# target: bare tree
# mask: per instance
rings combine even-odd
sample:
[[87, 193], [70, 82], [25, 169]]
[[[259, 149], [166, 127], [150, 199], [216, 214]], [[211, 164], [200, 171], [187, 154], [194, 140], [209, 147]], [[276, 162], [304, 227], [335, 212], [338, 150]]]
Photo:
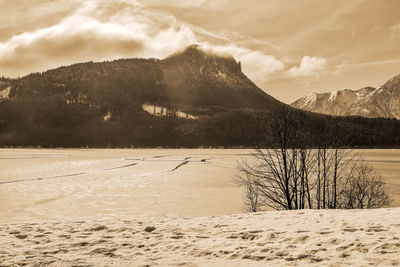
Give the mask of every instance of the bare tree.
[[[243, 172], [242, 175], [237, 175], [236, 178], [236, 182], [240, 185], [244, 187], [244, 192], [243, 196], [244, 204], [246, 210], [251, 212], [255, 212], [259, 211], [262, 205], [259, 201], [259, 187], [257, 183], [257, 178], [249, 173], [247, 172]], [[238, 168], [242, 168], [246, 169], [247, 164], [248, 165], [246, 161], [243, 166]]]
[[[277, 149], [265, 150], [257, 149], [253, 156], [255, 161], [251, 164], [246, 161], [241, 163], [239, 166], [239, 174], [236, 179], [238, 183], [245, 185], [246, 199], [250, 202], [257, 198], [258, 208], [263, 208], [267, 207], [279, 210], [284, 209], [293, 209], [292, 200], [293, 196], [291, 192], [291, 181], [293, 166], [289, 166], [288, 158], [291, 158], [286, 150], [282, 156], [281, 150]], [[258, 196], [250, 196], [246, 193], [254, 193]], [[286, 167], [281, 163], [285, 161]], [[252, 189], [256, 186], [256, 190]]]
[[[308, 207], [312, 207], [311, 190], [313, 186], [310, 182], [309, 175], [314, 164], [315, 159], [310, 150], [305, 149], [300, 142], [299, 132], [295, 131], [296, 125], [293, 120], [291, 113], [286, 111], [274, 115], [276, 119], [272, 127], [272, 137], [275, 142], [275, 148], [267, 149], [258, 148], [252, 153], [253, 159], [252, 163], [245, 161], [238, 165], [239, 173], [236, 179], [239, 184], [245, 185], [245, 198], [248, 203], [254, 203], [254, 199], [257, 199], [258, 208], [262, 209], [267, 207], [275, 209], [286, 209], [290, 210]], [[249, 196], [255, 192], [257, 196]], [[252, 210], [251, 205], [248, 209]]]
[[302, 132], [298, 127], [291, 116], [290, 112], [278, 113], [273, 125], [272, 136], [276, 147], [267, 149], [256, 148], [252, 154], [252, 162], [244, 161], [238, 165], [239, 174], [235, 177], [237, 182], [245, 187], [244, 201], [247, 209], [254, 212], [267, 208], [271, 208], [279, 210], [286, 209], [286, 210], [312, 208], [320, 209], [353, 208], [375, 208], [389, 205], [389, 199], [383, 188], [384, 183], [381, 178], [374, 173], [372, 168], [360, 162], [360, 156], [353, 153], [349, 150], [330, 148], [329, 141], [315, 149], [308, 149], [301, 138]]
[[[249, 211], [255, 212], [267, 208], [292, 210], [293, 209], [318, 208], [332, 209], [377, 208], [389, 205], [389, 198], [385, 192], [383, 179], [375, 173], [372, 168], [359, 160], [358, 156], [350, 155], [349, 151], [338, 149], [327, 149], [323, 157], [318, 149], [257, 149], [252, 153], [253, 161], [245, 161], [238, 165], [239, 173], [236, 178], [237, 182], [245, 187], [245, 205]], [[321, 198], [317, 192], [325, 192]], [[330, 162], [324, 162], [329, 156]], [[318, 162], [323, 168], [318, 169]], [[320, 174], [323, 182], [319, 182]]]

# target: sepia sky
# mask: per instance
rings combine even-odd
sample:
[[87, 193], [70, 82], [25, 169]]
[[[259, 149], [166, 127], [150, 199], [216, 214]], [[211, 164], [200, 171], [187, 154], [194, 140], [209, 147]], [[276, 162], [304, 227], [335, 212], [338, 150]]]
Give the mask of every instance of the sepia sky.
[[109, 60], [124, 57], [153, 57], [162, 58], [191, 44], [199, 44], [203, 47], [217, 53], [231, 54], [241, 62], [244, 73], [266, 92], [287, 104], [311, 92], [326, 92], [345, 88], [358, 89], [368, 85], [377, 87], [394, 75], [400, 74], [400, 1], [396, 0], [245, 0], [115, 0], [68, 0], [0, 0], [0, 75], [14, 77], [78, 62]]

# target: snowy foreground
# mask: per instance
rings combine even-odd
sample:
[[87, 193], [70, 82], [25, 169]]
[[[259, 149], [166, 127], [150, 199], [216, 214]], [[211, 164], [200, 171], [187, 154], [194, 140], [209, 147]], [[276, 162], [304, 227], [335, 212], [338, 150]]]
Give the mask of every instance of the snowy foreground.
[[7, 266], [111, 266], [140, 266], [145, 265], [174, 266], [346, 266], [400, 266], [400, 208], [389, 208], [372, 210], [331, 210], [319, 211], [313, 210], [272, 212], [191, 218], [161, 218], [143, 217], [101, 220], [4, 224], [0, 224], [0, 266]]

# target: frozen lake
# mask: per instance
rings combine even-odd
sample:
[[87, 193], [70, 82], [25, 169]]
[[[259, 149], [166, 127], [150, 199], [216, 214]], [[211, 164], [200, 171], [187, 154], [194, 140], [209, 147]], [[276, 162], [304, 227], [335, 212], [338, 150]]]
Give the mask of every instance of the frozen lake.
[[[236, 163], [249, 155], [249, 150], [219, 149], [0, 149], [0, 223], [45, 220], [77, 220], [87, 218], [115, 218], [131, 216], [190, 217], [238, 213], [243, 212], [241, 189], [234, 184], [233, 178], [236, 173]], [[391, 206], [400, 206], [400, 150], [378, 149], [376, 150], [358, 150], [383, 178], [387, 184], [387, 190], [393, 201]]]

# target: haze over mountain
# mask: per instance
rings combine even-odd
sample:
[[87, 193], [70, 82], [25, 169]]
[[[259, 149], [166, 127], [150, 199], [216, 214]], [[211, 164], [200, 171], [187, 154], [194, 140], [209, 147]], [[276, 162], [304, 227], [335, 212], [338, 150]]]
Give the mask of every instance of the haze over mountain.
[[388, 81], [378, 88], [368, 87], [362, 88], [358, 90], [352, 90], [348, 89], [340, 90], [329, 93], [323, 93], [319, 94], [315, 93], [310, 94], [297, 100], [290, 105], [293, 107], [309, 111], [319, 113], [344, 116], [351, 115], [361, 116], [375, 118], [379, 117], [400, 119], [400, 75], [399, 75], [392, 78]]
[[[164, 59], [124, 59], [94, 63], [81, 63], [33, 74], [17, 79], [0, 79], [0, 145], [87, 146], [103, 147], [116, 146], [138, 146], [142, 147], [165, 146], [253, 146], [259, 140], [270, 142], [271, 132], [267, 132], [276, 121], [276, 114], [292, 113], [297, 125], [305, 128], [306, 136], [315, 137], [321, 136], [325, 132], [334, 137], [336, 129], [341, 131], [336, 138], [344, 141], [340, 145], [353, 146], [400, 144], [400, 140], [394, 134], [400, 130], [400, 123], [386, 120], [337, 119], [296, 110], [275, 99], [256, 86], [241, 70], [241, 64], [231, 56], [212, 53], [197, 46], [190, 46], [183, 50], [171, 55]], [[381, 129], [386, 129], [383, 136]]]

